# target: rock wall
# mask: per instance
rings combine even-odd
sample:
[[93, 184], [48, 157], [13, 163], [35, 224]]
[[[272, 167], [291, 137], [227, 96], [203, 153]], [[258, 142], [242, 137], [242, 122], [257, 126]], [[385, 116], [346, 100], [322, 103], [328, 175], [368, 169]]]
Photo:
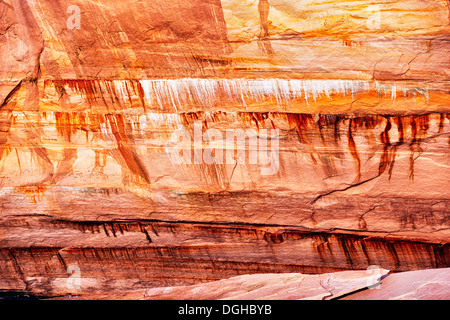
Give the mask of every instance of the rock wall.
[[[449, 267], [449, 224], [450, 78], [449, 14], [448, 1], [293, 1], [209, 0], [161, 1], [7, 0], [0, 3], [0, 249], [0, 289], [47, 295], [196, 284], [243, 274], [296, 272], [315, 273], [365, 269], [374, 264], [394, 272]], [[83, 280], [81, 288], [66, 285], [76, 269]]]

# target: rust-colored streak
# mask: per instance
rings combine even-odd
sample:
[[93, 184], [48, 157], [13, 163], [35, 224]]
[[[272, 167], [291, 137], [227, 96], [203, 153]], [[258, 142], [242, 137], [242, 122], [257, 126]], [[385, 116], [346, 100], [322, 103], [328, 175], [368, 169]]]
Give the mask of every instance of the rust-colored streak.
[[[353, 117], [337, 115], [255, 112], [238, 112], [237, 117], [233, 114], [219, 111], [211, 112], [197, 111], [178, 114], [180, 121], [189, 130], [193, 130], [193, 122], [202, 121], [202, 130], [206, 130], [212, 125], [220, 128], [222, 122], [238, 121], [240, 126], [244, 125], [258, 129], [275, 127], [274, 121], [278, 122], [281, 129], [296, 134], [298, 141], [303, 145], [302, 152], [310, 156], [312, 165], [320, 165], [326, 177], [337, 176], [339, 169], [334, 160], [341, 159], [344, 153], [340, 141], [343, 134], [339, 125], [344, 120], [348, 121], [346, 133], [347, 139], [347, 147], [354, 163], [356, 184], [361, 181], [363, 160], [360, 156], [367, 153], [362, 153], [356, 137], [363, 134], [370, 145], [373, 153], [368, 155], [369, 160], [376, 152], [377, 142], [382, 144], [378, 171], [380, 175], [386, 172], [392, 177], [398, 148], [404, 145], [411, 150], [409, 176], [414, 179], [414, 161], [422, 153], [421, 144], [430, 134], [430, 119], [436, 120], [438, 127], [437, 132], [444, 132], [448, 114], [404, 116], [387, 116], [372, 115]], [[108, 135], [100, 134], [100, 129], [103, 125], [117, 143], [117, 147], [109, 152], [118, 163], [135, 175], [141, 177], [148, 183], [148, 171], [133, 146], [134, 141], [130, 117], [119, 113], [109, 114], [78, 112], [54, 112], [55, 126], [59, 136], [69, 143], [62, 162], [57, 163], [62, 167], [53, 173], [52, 158], [48, 156], [46, 149], [33, 142], [29, 148], [32, 155], [45, 162], [45, 169], [49, 175], [43, 182], [48, 183], [62, 179], [64, 170], [69, 175], [76, 155], [76, 146], [71, 146], [79, 141], [77, 133], [82, 132], [86, 133], [86, 143], [91, 143], [96, 139], [109, 139]], [[17, 122], [17, 117], [3, 109], [4, 115], [0, 124], [0, 145], [2, 158], [15, 148], [8, 146], [9, 129], [12, 125], [21, 126], [23, 121]], [[391, 136], [394, 123], [397, 128], [398, 142], [392, 142]], [[41, 119], [47, 122], [51, 119], [49, 112], [42, 112]], [[35, 128], [27, 132], [31, 140], [37, 132]], [[96, 167], [101, 171], [103, 166], [98, 164], [100, 155], [96, 155]], [[385, 126], [377, 140], [375, 134], [381, 126]], [[134, 94], [133, 87], [130, 83], [127, 90]], [[21, 170], [27, 165], [22, 162], [18, 166]], [[93, 133], [91, 142], [89, 142], [89, 133]], [[329, 152], [330, 148], [335, 149], [339, 152]], [[70, 149], [74, 159], [67, 153]], [[17, 149], [18, 161], [21, 154]], [[112, 95], [115, 89], [111, 88]]]
[[138, 80], [132, 80], [132, 85], [134, 90], [137, 94], [141, 103], [142, 106], [145, 112], [146, 109], [145, 102], [145, 95], [144, 90], [141, 84]]
[[13, 122], [13, 120], [11, 116], [11, 112], [6, 112], [5, 116], [0, 117], [0, 160], [8, 155], [11, 151], [11, 149], [7, 142], [8, 142], [8, 138], [11, 126]]
[[411, 120], [410, 124], [411, 128], [412, 139], [412, 143], [416, 142], [417, 132], [417, 126], [415, 117], [412, 117]]
[[[161, 280], [174, 285], [207, 281], [219, 276], [223, 278], [239, 274], [286, 272], [319, 273], [339, 270], [364, 269], [373, 264], [386, 268], [394, 272], [418, 269], [447, 267], [449, 248], [447, 244], [412, 241], [399, 238], [314, 231], [310, 232], [292, 230], [266, 231], [267, 227], [222, 225], [215, 224], [196, 226], [197, 222], [165, 223], [141, 221], [128, 222], [124, 221], [66, 221], [56, 220], [51, 223], [62, 228], [69, 227], [85, 232], [95, 233], [106, 238], [117, 238], [130, 232], [141, 233], [147, 240], [146, 245], [135, 247], [100, 247], [88, 246], [64, 248], [58, 247], [35, 246], [28, 248], [0, 248], [0, 257], [19, 256], [18, 268], [7, 270], [7, 280], [16, 277], [19, 269], [22, 278], [32, 275], [42, 277], [65, 275], [66, 270], [64, 261], [76, 261], [84, 267], [86, 277], [107, 281], [112, 278], [116, 279], [131, 280], [144, 288]], [[208, 245], [186, 244], [172, 246], [158, 245], [159, 240], [173, 233], [184, 234], [196, 239], [209, 239]], [[61, 263], [49, 274], [48, 269], [41, 266], [51, 265], [51, 259], [60, 252], [64, 259], [58, 259]], [[232, 250], [236, 242], [240, 243], [240, 251]], [[46, 288], [46, 281], [38, 284], [40, 289]], [[103, 268], [104, 265], [114, 265], [118, 268]], [[302, 251], [287, 250], [291, 247]]]
[[[338, 117], [333, 115], [324, 115], [320, 114], [316, 123], [317, 130], [318, 130], [321, 141], [322, 146], [325, 151], [317, 153], [324, 166], [326, 173], [327, 177], [335, 176], [337, 173], [337, 171], [334, 160], [335, 155], [327, 150], [329, 150], [329, 142], [328, 133], [330, 127], [334, 127], [334, 133], [336, 136], [336, 122], [338, 122]], [[337, 143], [337, 139], [335, 135], [334, 143]], [[313, 163], [315, 160], [311, 153], [311, 157], [313, 158]], [[310, 148], [314, 149], [313, 147]]]
[[57, 168], [53, 183], [57, 183], [60, 180], [68, 175], [72, 172], [73, 172], [73, 166], [77, 158], [77, 149], [75, 148], [64, 148], [64, 158], [59, 164]]
[[82, 80], [55, 80], [56, 84], [62, 88], [66, 88], [64, 87], [67, 86], [72, 90], [78, 93], [81, 93], [87, 100], [90, 105], [94, 105], [96, 102], [96, 95], [99, 90], [98, 89], [96, 85], [96, 81]]
[[399, 137], [399, 143], [402, 144], [403, 144], [405, 140], [406, 134], [405, 129], [406, 131], [405, 125], [405, 121], [403, 117], [396, 116], [394, 119], [395, 124], [397, 125]]
[[355, 142], [353, 136], [352, 129], [353, 123], [353, 119], [350, 119], [349, 123], [348, 132], [348, 144], [350, 151], [351, 154], [354, 160], [356, 166], [357, 176], [355, 180], [357, 181], [355, 182], [360, 182], [361, 178], [361, 161], [359, 155], [357, 151]]
[[259, 129], [260, 126], [264, 128], [266, 127], [266, 125], [265, 121], [269, 118], [269, 114], [266, 112], [252, 112], [252, 116], [256, 124], [258, 129]]
[[427, 113], [426, 115], [422, 115], [418, 116], [418, 119], [421, 136], [424, 137], [426, 136], [430, 127], [429, 122], [429, 116]]
[[243, 122], [250, 125], [252, 127], [256, 127], [258, 131], [263, 128], [267, 128], [266, 120], [270, 120], [271, 122], [272, 127], [274, 126], [273, 122], [270, 118], [270, 114], [267, 112], [239, 112], [238, 115], [239, 119]]
[[[118, 96], [118, 92], [114, 83], [115, 82], [109, 81], [105, 82], [105, 84], [107, 89], [109, 98], [110, 98], [112, 104], [114, 104], [116, 101], [119, 105], [120, 107], [121, 103], [120, 100]], [[103, 95], [102, 96], [103, 98]]]
[[311, 141], [310, 140], [307, 136], [307, 132], [309, 124], [313, 123], [312, 116], [311, 114], [298, 114], [288, 113], [287, 116], [287, 120], [289, 124], [291, 129], [295, 129], [297, 133], [299, 141], [302, 143], [308, 143]]
[[71, 137], [74, 132], [74, 129], [72, 125], [71, 116], [69, 113], [63, 112], [55, 112], [56, 128], [59, 135], [63, 137], [66, 141], [71, 141]]
[[[131, 145], [133, 142], [131, 136], [126, 134], [126, 127], [124, 119], [122, 115], [118, 114], [107, 114], [106, 117], [107, 122], [109, 125], [110, 129], [116, 140], [117, 148], [121, 155], [126, 165], [131, 171], [133, 173], [141, 177], [148, 183], [150, 183], [150, 179], [146, 169], [140, 158], [134, 149]], [[115, 154], [113, 152], [113, 157]]]
[[449, 13], [448, 17], [449, 21], [449, 25], [450, 23], [450, 0], [447, 0], [447, 2]]
[[410, 156], [410, 165], [409, 172], [410, 170], [409, 176], [410, 180], [414, 180], [415, 160], [418, 158], [414, 155], [417, 153], [421, 154], [422, 151], [421, 146], [421, 141], [420, 137], [423, 132], [425, 135], [429, 127], [428, 122], [428, 114], [427, 116], [411, 117], [411, 125], [412, 139], [409, 145], [410, 151], [411, 151]]
[[267, 37], [269, 34], [268, 16], [269, 16], [270, 5], [268, 0], [259, 0], [258, 7], [258, 9], [260, 17], [260, 25], [261, 29], [260, 33], [260, 37], [263, 38]]
[[42, 200], [46, 190], [46, 186], [42, 186], [35, 185], [31, 186], [20, 186], [13, 188], [26, 194], [29, 199], [35, 204], [39, 201]]
[[438, 131], [440, 133], [443, 131], [445, 118], [446, 118], [444, 114], [440, 114], [439, 128]]
[[383, 144], [383, 148], [382, 155], [380, 159], [379, 170], [379, 175], [381, 175], [386, 169], [390, 162], [390, 158], [389, 149], [391, 145], [389, 136], [389, 132], [392, 126], [390, 122], [390, 117], [386, 117], [386, 121], [387, 120], [385, 129], [382, 134], [381, 132], [380, 139], [381, 143]]
[[[379, 164], [379, 175], [387, 172], [391, 180], [397, 157], [398, 148], [406, 144], [411, 148], [410, 177], [414, 177], [414, 161], [422, 151], [420, 147], [421, 141], [427, 137], [430, 129], [430, 115], [398, 116], [384, 115], [386, 116], [371, 115], [356, 117], [347, 117], [339, 115], [320, 115], [288, 113], [239, 112], [240, 120], [249, 125], [258, 128], [267, 127], [265, 120], [270, 119], [273, 127], [273, 119], [286, 121], [292, 131], [296, 133], [300, 143], [304, 145], [310, 154], [313, 164], [317, 165], [319, 160], [326, 168], [329, 176], [337, 172], [333, 164], [333, 155], [320, 151], [316, 151], [315, 146], [317, 142], [314, 137], [319, 136], [324, 150], [329, 149], [330, 133], [332, 134], [335, 146], [339, 148], [340, 134], [339, 123], [344, 119], [348, 119], [349, 123], [347, 131], [348, 147], [355, 164], [357, 175], [356, 180], [359, 181], [361, 177], [361, 159], [355, 139], [355, 132], [360, 128], [373, 150], [373, 154], [368, 156], [371, 158], [376, 151], [377, 143], [374, 133], [379, 126], [384, 126], [382, 133], [378, 135], [378, 141], [383, 145]], [[443, 132], [447, 115], [438, 113], [439, 119], [439, 132]], [[394, 123], [397, 127], [398, 141], [393, 143], [390, 135]]]
[[86, 143], [88, 140], [88, 133], [92, 131], [97, 131], [92, 128], [95, 128], [95, 124], [99, 124], [98, 122], [99, 118], [95, 115], [77, 112], [55, 112], [56, 128], [59, 135], [64, 138], [65, 141], [70, 142], [73, 135], [75, 135], [79, 131], [84, 131], [86, 134]]
[[95, 152], [94, 169], [97, 169], [101, 172], [103, 172], [103, 169], [106, 165], [106, 153], [101, 151], [101, 150], [96, 149]]

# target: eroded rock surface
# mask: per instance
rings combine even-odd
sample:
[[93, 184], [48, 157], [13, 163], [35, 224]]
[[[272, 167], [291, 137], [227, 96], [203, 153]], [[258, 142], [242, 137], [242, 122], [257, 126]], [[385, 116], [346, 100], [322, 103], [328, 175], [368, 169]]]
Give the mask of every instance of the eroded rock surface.
[[119, 292], [110, 292], [101, 294], [81, 295], [59, 297], [55, 299], [94, 299], [102, 300], [106, 299], [189, 300], [331, 300], [335, 299], [344, 300], [449, 300], [450, 273], [448, 268], [423, 270], [395, 273], [388, 273], [388, 270], [374, 268], [369, 270], [357, 271], [345, 271], [315, 275], [310, 275], [294, 273], [286, 274], [259, 274], [238, 276], [209, 283], [187, 286], [151, 288], [146, 290], [126, 290]]
[[[83, 293], [136, 288], [184, 286], [255, 273], [325, 273], [348, 270], [363, 270], [374, 265], [394, 272], [450, 267], [449, 254], [450, 109], [449, 10], [447, 1], [399, 1], [393, 3], [333, 1], [199, 1], [85, 1], [9, 0], [0, 2], [0, 251], [0, 289], [47, 295], [69, 294], [76, 290], [66, 284], [76, 269], [84, 280]], [[69, 6], [80, 7], [80, 28], [68, 28]], [[245, 140], [227, 140], [228, 133], [242, 133]]]

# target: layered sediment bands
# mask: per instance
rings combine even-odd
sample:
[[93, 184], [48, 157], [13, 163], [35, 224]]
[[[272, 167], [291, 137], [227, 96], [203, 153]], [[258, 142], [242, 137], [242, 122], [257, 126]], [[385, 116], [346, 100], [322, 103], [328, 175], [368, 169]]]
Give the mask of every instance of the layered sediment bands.
[[[6, 21], [0, 30], [1, 55], [5, 64], [0, 67], [3, 80], [9, 79], [16, 83], [38, 62], [45, 79], [150, 79], [196, 77], [218, 77], [223, 78], [250, 77], [277, 78], [294, 77], [308, 79], [387, 80], [448, 81], [448, 18], [449, 11], [447, 1], [400, 1], [395, 4], [372, 1], [361, 2], [323, 1], [300, 3], [294, 0], [277, 2], [224, 0], [207, 1], [193, 0], [167, 4], [166, 0], [147, 3], [135, 0], [127, 0], [119, 4], [104, 0], [95, 2], [76, 1], [20, 0], [7, 0], [0, 5]], [[69, 5], [78, 5], [81, 14], [80, 29], [67, 29]]]
[[[146, 1], [87, 1], [9, 0], [0, 2], [0, 162], [0, 289], [48, 295], [194, 284], [243, 274], [292, 272], [321, 273], [378, 266], [395, 272], [421, 269], [449, 267], [449, 244], [450, 118], [448, 1], [399, 1], [389, 4], [367, 1], [240, 1], [228, 0]], [[81, 13], [80, 29], [69, 29], [67, 6], [78, 5]], [[81, 272], [82, 290], [67, 285], [74, 271]]]
[[[1, 259], [7, 262], [2, 265], [2, 274], [9, 275], [1, 280], [2, 286], [14, 290], [24, 290], [51, 295], [77, 293], [66, 286], [67, 280], [67, 270], [69, 266], [78, 266], [81, 271], [84, 293], [95, 292], [123, 287], [138, 289], [148, 287], [183, 285], [215, 280], [241, 274], [294, 272], [311, 273], [333, 272], [348, 269], [364, 269], [373, 264], [383, 265], [397, 271], [413, 269], [436, 268], [448, 266], [448, 246], [436, 244], [351, 234], [334, 234], [315, 232], [290, 231], [274, 234], [269, 227], [223, 226], [219, 224], [201, 225], [164, 223], [158, 222], [139, 222], [139, 229], [144, 228], [155, 240], [144, 247], [125, 246], [105, 246], [105, 242], [99, 247], [17, 247], [0, 249]], [[102, 228], [116, 229], [117, 243], [131, 231], [130, 227], [133, 223], [117, 223], [113, 226], [97, 228], [103, 223], [79, 224], [76, 229], [85, 228], [86, 232], [77, 236], [88, 240], [90, 233], [102, 232]], [[173, 246], [174, 237], [179, 246]], [[202, 238], [203, 244], [195, 244]], [[166, 240], [171, 244], [165, 245]], [[236, 250], [236, 244], [240, 249]]]
[[[119, 174], [130, 174], [143, 179], [146, 185], [163, 176], [162, 172], [175, 172], [167, 180], [191, 180], [181, 172], [188, 174], [205, 167], [215, 171], [215, 175], [207, 172], [201, 182], [220, 190], [235, 190], [239, 185], [244, 186], [253, 179], [245, 171], [253, 171], [259, 166], [270, 165], [261, 161], [261, 156], [255, 161], [250, 161], [251, 151], [245, 145], [237, 146], [235, 141], [227, 141], [228, 130], [249, 129], [244, 139], [254, 137], [259, 144], [266, 143], [264, 132], [273, 131], [277, 133], [262, 152], [268, 154], [270, 147], [277, 147], [277, 161], [281, 165], [274, 178], [295, 189], [299, 182], [289, 177], [290, 168], [283, 165], [296, 159], [293, 166], [300, 169], [305, 166], [312, 169], [314, 173], [304, 175], [311, 178], [321, 177], [320, 182], [309, 183], [305, 192], [321, 190], [331, 185], [337, 186], [356, 177], [355, 184], [381, 177], [385, 172], [389, 182], [395, 174], [400, 184], [404, 180], [400, 178], [405, 173], [408, 177], [407, 182], [415, 177], [417, 163], [430, 154], [445, 167], [448, 147], [449, 114], [437, 113], [414, 116], [378, 115], [355, 116], [269, 112], [194, 112], [174, 114], [144, 113], [138, 115], [118, 113], [103, 114], [87, 112], [47, 112], [37, 113], [13, 111], [5, 112], [3, 136], [4, 186], [28, 186], [31, 182], [15, 184], [9, 175], [13, 172], [20, 175], [34, 172], [35, 183], [47, 185], [58, 185], [60, 179], [74, 180], [73, 173], [86, 182], [92, 179], [91, 172], [108, 168], [109, 173], [104, 175], [110, 181], [97, 181], [96, 186], [122, 186], [123, 181], [111, 178]], [[210, 164], [195, 163], [191, 155], [200, 152], [203, 160], [207, 149], [220, 150], [221, 155]], [[220, 134], [215, 144], [205, 138], [207, 130], [214, 130]], [[183, 163], [176, 163], [181, 153], [192, 159]], [[232, 186], [231, 167], [239, 177], [234, 177], [237, 186]], [[241, 154], [245, 157], [236, 165], [236, 157]], [[200, 133], [200, 145], [193, 140]], [[84, 163], [75, 162], [81, 155]], [[35, 161], [43, 165], [36, 169]], [[262, 179], [261, 173], [253, 178]], [[180, 140], [187, 133], [188, 139]], [[361, 163], [366, 164], [363, 171]], [[259, 182], [265, 184], [264, 179]]]
[[394, 35], [398, 36], [432, 34], [445, 28], [449, 22], [448, 17], [449, 12], [448, 1], [441, 0], [435, 1], [418, 2], [413, 0], [404, 0], [398, 1], [394, 4], [375, 1], [305, 1], [301, 2], [295, 1], [263, 0], [255, 1], [247, 0], [243, 1], [231, 0], [224, 0], [222, 4], [228, 31], [228, 37], [234, 41], [251, 39], [255, 37], [270, 37], [274, 39], [283, 39], [301, 36], [302, 38], [321, 37], [339, 38], [366, 37], [375, 35], [377, 37]]
[[446, 300], [449, 287], [448, 282], [449, 278], [448, 269], [431, 269], [388, 274], [388, 270], [375, 268], [361, 271], [347, 271], [310, 275], [296, 273], [282, 274], [260, 274], [237, 276], [207, 283], [187, 286], [160, 287], [143, 290], [112, 291], [76, 296], [61, 296], [53, 299], [93, 299], [97, 300], [110, 299], [130, 300], [135, 299], [170, 300], [174, 299], [187, 300], [314, 300], [333, 300], [337, 299], [350, 300]]
[[[125, 286], [137, 287], [184, 285], [220, 279], [239, 274], [286, 272], [318, 273], [352, 269], [364, 269], [373, 264], [394, 271], [447, 267], [449, 253], [448, 198], [442, 189], [449, 180], [448, 161], [450, 121], [448, 113], [363, 115], [323, 114], [249, 111], [244, 108], [233, 111], [154, 112], [148, 96], [157, 93], [162, 105], [174, 109], [175, 93], [186, 102], [190, 93], [193, 104], [208, 101], [205, 97], [221, 96], [206, 85], [197, 90], [150, 91], [137, 80], [132, 86], [101, 88], [71, 84], [87, 107], [82, 111], [56, 111], [33, 112], [20, 109], [20, 89], [2, 110], [1, 207], [2, 260], [6, 263], [2, 275], [2, 288], [55, 295], [73, 292], [66, 286], [68, 265], [81, 268], [87, 292]], [[250, 87], [244, 95], [247, 101], [258, 98], [284, 101], [312, 94], [304, 86], [298, 97], [269, 88]], [[228, 130], [241, 130], [261, 146], [256, 163], [250, 160], [251, 149], [227, 140]], [[340, 93], [336, 86], [315, 91], [317, 102], [320, 95], [356, 95], [347, 81]], [[212, 148], [223, 157], [206, 164], [206, 151]], [[276, 159], [263, 163], [259, 157], [269, 154], [270, 146], [276, 147]], [[99, 112], [101, 104], [113, 95], [109, 113]], [[139, 105], [136, 109], [112, 108], [115, 104], [125, 104]], [[216, 130], [216, 144], [210, 144], [208, 130]], [[272, 175], [264, 175], [262, 168], [275, 167]], [[188, 155], [189, 162], [179, 162], [181, 154]], [[245, 91], [231, 91], [231, 100]], [[392, 89], [385, 94], [392, 102], [394, 95]], [[201, 162], [194, 162], [200, 151]], [[227, 152], [233, 161], [227, 163]], [[273, 129], [275, 135], [267, 141]], [[189, 137], [180, 143], [179, 137]], [[200, 145], [195, 139], [200, 134]]]
[[125, 109], [129, 112], [141, 113], [147, 111], [169, 113], [178, 112], [219, 110], [291, 112], [296, 113], [348, 113], [349, 103], [352, 113], [360, 114], [375, 113], [371, 108], [389, 114], [417, 113], [447, 110], [449, 98], [447, 82], [422, 83], [411, 81], [388, 82], [349, 80], [311, 80], [289, 79], [210, 79], [186, 78], [173, 80], [48, 80], [44, 82], [41, 97], [42, 110], [57, 111], [68, 108], [81, 111], [97, 109], [113, 112]]
[[[203, 68], [210, 67], [213, 62], [196, 58], [200, 56], [219, 56], [232, 52], [227, 40], [225, 23], [219, 0], [205, 1], [197, 0], [177, 2], [155, 1], [149, 3], [131, 0], [119, 3], [101, 0], [97, 2], [71, 1], [62, 0], [57, 2], [37, 0], [28, 2], [46, 43], [42, 58], [42, 67], [48, 75], [55, 77], [72, 78], [89, 78], [93, 79], [109, 77], [120, 78], [134, 77], [145, 78], [157, 74], [161, 77], [200, 74]], [[78, 5], [82, 17], [79, 28], [71, 30], [67, 28], [67, 21], [71, 15], [67, 13], [67, 8], [72, 5]]]
[[[192, 284], [241, 274], [271, 272], [320, 273], [351, 269], [364, 269], [372, 265], [396, 271], [448, 267], [448, 200], [441, 187], [448, 181], [449, 116], [443, 112], [412, 116], [376, 115], [355, 116], [269, 112], [235, 112], [143, 113], [139, 115], [119, 113], [104, 114], [85, 112], [45, 112], [39, 113], [10, 111], [3, 144], [1, 209], [2, 257], [6, 262], [2, 284], [6, 288], [54, 295], [70, 293], [66, 285], [68, 265], [80, 266], [87, 292], [129, 286], [136, 288]], [[226, 129], [245, 129], [260, 140], [267, 130], [277, 129], [279, 169], [271, 176], [262, 176], [260, 163], [250, 163], [250, 153], [245, 152], [244, 161], [226, 162], [224, 158], [211, 164], [177, 163], [178, 153], [183, 150], [192, 155], [211, 147], [206, 140], [199, 147], [190, 140], [180, 146], [173, 134], [179, 131], [195, 135], [213, 129], [223, 133], [220, 149], [224, 154], [237, 147], [226, 142]], [[41, 134], [27, 141], [26, 129], [33, 128]], [[430, 175], [433, 170], [440, 170], [440, 175]]]

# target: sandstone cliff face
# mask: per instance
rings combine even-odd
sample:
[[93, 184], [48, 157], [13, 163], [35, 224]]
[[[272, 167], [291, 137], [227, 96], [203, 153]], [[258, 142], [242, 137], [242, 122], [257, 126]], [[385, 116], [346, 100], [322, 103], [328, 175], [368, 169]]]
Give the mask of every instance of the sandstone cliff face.
[[[293, 272], [314, 273], [364, 269], [373, 265], [393, 271], [449, 267], [449, 245], [450, 115], [449, 9], [447, 1], [399, 1], [394, 4], [372, 1], [236, 1], [232, 0], [140, 1], [83, 1], [11, 0], [0, 2], [0, 289], [50, 295], [195, 284], [244, 274]], [[80, 28], [70, 28], [70, 5], [80, 8]], [[84, 281], [81, 288], [66, 285], [75, 268]], [[243, 132], [246, 144], [226, 139], [229, 133]]]

